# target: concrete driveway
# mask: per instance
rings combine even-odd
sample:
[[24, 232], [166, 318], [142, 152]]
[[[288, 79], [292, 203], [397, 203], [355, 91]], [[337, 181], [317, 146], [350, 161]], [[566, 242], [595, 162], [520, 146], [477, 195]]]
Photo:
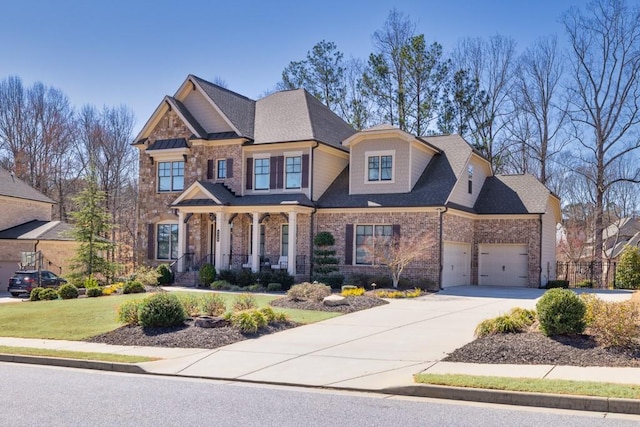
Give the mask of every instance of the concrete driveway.
[[[275, 383], [341, 387], [376, 390], [403, 385], [415, 373], [425, 370], [454, 350], [473, 340], [473, 331], [480, 321], [507, 312], [513, 307], [534, 308], [537, 300], [545, 291], [536, 289], [465, 286], [447, 289], [438, 293], [407, 300], [391, 300], [390, 304], [243, 342], [181, 358], [140, 364], [144, 369], [153, 372], [212, 378], [271, 382]], [[620, 300], [629, 298], [629, 291], [598, 292], [607, 299]]]

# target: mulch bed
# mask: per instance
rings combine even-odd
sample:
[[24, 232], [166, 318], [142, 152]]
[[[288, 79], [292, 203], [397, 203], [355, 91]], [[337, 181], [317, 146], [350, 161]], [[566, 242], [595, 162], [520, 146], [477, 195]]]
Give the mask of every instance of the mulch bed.
[[590, 336], [586, 335], [547, 337], [539, 332], [526, 332], [522, 333], [500, 334], [480, 338], [456, 350], [446, 357], [443, 361], [475, 363], [500, 364], [538, 364], [583, 366], [636, 367], [640, 366], [640, 345], [633, 349], [617, 350], [600, 348]]
[[[202, 328], [193, 326], [193, 320], [188, 320], [181, 326], [158, 328], [145, 328], [138, 326], [124, 326], [110, 332], [89, 338], [87, 342], [133, 346], [148, 346], [182, 348], [193, 348], [214, 349], [237, 342], [277, 332], [298, 326], [295, 322], [289, 322], [275, 326], [269, 326], [255, 334], [243, 334], [233, 327], [229, 326], [218, 328]], [[325, 306], [321, 303], [292, 301], [285, 297], [272, 301], [273, 307], [348, 313], [370, 308], [388, 303], [388, 302], [375, 297], [362, 296], [360, 297], [347, 297], [349, 305], [333, 307]]]

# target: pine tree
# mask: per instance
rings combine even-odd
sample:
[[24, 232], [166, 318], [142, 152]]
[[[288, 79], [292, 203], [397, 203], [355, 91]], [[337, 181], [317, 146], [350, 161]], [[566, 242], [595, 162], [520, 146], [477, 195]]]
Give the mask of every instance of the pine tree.
[[623, 251], [616, 269], [616, 274], [615, 287], [617, 288], [636, 289], [640, 287], [640, 247], [626, 245]]

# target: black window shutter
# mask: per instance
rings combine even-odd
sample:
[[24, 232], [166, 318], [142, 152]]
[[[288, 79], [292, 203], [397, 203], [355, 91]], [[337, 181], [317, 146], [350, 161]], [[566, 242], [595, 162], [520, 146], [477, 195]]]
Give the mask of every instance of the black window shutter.
[[148, 224], [148, 248], [147, 258], [150, 260], [155, 259], [155, 224]]
[[401, 235], [400, 232], [400, 224], [393, 224], [392, 227], [393, 239], [393, 243], [397, 249], [399, 244]]
[[188, 222], [185, 227], [185, 247], [184, 251], [188, 253], [189, 251], [189, 230], [190, 228]]
[[246, 183], [246, 188], [247, 190], [251, 190], [252, 188], [253, 174], [253, 158], [247, 158]]
[[233, 158], [228, 158], [226, 162], [227, 171], [226, 172], [226, 177], [228, 178], [232, 178], [233, 176]]
[[214, 177], [214, 161], [213, 159], [209, 159], [208, 161], [207, 159], [207, 179], [213, 179]]
[[284, 186], [284, 173], [285, 175], [284, 166], [284, 156], [278, 156], [277, 159], [278, 168], [277, 175], [277, 187], [275, 188], [282, 189]]
[[346, 224], [345, 239], [345, 265], [353, 265], [353, 224]]
[[270, 160], [270, 188], [273, 189], [277, 188], [277, 157], [271, 157]]
[[303, 154], [302, 159], [302, 180], [301, 184], [302, 188], [308, 188], [309, 186], [309, 155], [307, 154]]

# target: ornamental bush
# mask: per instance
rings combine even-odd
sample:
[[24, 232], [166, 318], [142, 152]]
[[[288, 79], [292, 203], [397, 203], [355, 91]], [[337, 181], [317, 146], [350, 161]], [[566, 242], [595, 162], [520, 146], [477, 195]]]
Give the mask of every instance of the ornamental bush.
[[583, 332], [585, 328], [585, 322], [584, 318], [586, 310], [585, 304], [572, 290], [557, 288], [549, 290], [541, 297], [536, 306], [541, 331], [547, 336], [579, 334]]
[[586, 303], [586, 312], [585, 319], [587, 328], [598, 344], [606, 348], [616, 348], [621, 349], [630, 348], [635, 344], [640, 337], [640, 308], [634, 301], [607, 302], [591, 294], [587, 294], [580, 297]]
[[44, 288], [40, 287], [35, 287], [37, 288], [33, 288], [30, 293], [30, 301], [39, 301], [40, 299], [40, 294], [43, 289], [44, 291]]
[[207, 293], [202, 296], [199, 300], [199, 311], [203, 314], [211, 316], [221, 316], [226, 310], [226, 304], [224, 299], [220, 295], [211, 293]]
[[61, 298], [65, 300], [68, 299], [73, 299], [78, 298], [78, 294], [79, 296], [78, 290], [74, 285], [70, 284], [65, 284], [60, 286], [58, 290], [58, 294]]
[[626, 245], [623, 251], [616, 269], [615, 282], [615, 288], [628, 289], [636, 289], [640, 288], [640, 248], [634, 246]]
[[159, 292], [142, 301], [138, 309], [138, 314], [139, 324], [144, 327], [163, 327], [182, 325], [187, 315], [181, 303], [176, 295], [165, 292]]
[[131, 280], [133, 281], [127, 281], [123, 287], [123, 294], [139, 293], [143, 293], [146, 292], [144, 285], [140, 282], [136, 280]]
[[199, 280], [200, 284], [206, 286], [204, 287], [209, 287], [216, 279], [216, 271], [214, 266], [210, 264], [205, 264], [200, 268], [199, 273]]
[[103, 288], [99, 287], [95, 287], [93, 288], [87, 288], [86, 291], [86, 296], [89, 297], [99, 297], [103, 295]]
[[474, 333], [476, 337], [482, 337], [490, 335], [510, 333], [519, 333], [525, 331], [528, 327], [532, 325], [535, 320], [536, 315], [535, 311], [517, 307], [512, 309], [509, 313], [493, 318], [482, 321], [476, 328]]
[[233, 301], [233, 311], [240, 311], [252, 309], [257, 308], [258, 305], [255, 297], [250, 294], [245, 293], [237, 296]]
[[42, 289], [39, 293], [38, 298], [39, 296], [39, 300], [54, 300], [58, 299], [58, 294], [56, 290], [52, 288], [42, 288]]
[[129, 300], [122, 304], [118, 309], [118, 321], [119, 321], [128, 325], [138, 325], [138, 310], [142, 300]]
[[161, 285], [168, 285], [172, 283], [173, 281], [173, 274], [169, 265], [167, 264], [159, 264], [156, 270], [158, 275], [159, 275], [158, 280], [158, 284]]
[[294, 301], [311, 301], [320, 302], [327, 296], [331, 295], [331, 287], [321, 283], [311, 283], [306, 282], [292, 286], [287, 293], [287, 296]]

